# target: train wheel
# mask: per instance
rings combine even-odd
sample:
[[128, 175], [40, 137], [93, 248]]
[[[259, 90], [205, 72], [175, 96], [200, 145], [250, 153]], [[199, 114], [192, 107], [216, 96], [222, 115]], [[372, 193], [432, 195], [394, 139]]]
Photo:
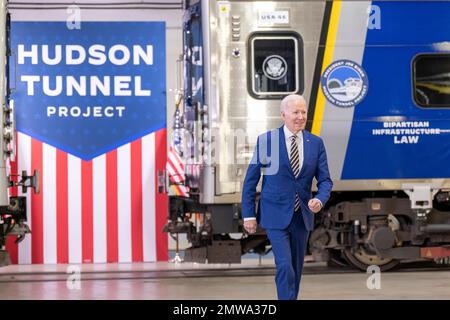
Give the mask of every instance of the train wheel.
[[353, 252], [349, 249], [345, 249], [343, 252], [344, 257], [349, 263], [351, 265], [363, 271], [367, 271], [367, 268], [371, 265], [375, 265], [379, 267], [381, 272], [390, 270], [399, 265], [400, 261], [395, 259], [385, 258], [383, 259], [379, 257], [374, 253], [368, 252], [365, 248], [361, 247], [356, 251]]
[[340, 250], [329, 250], [329, 260], [327, 261], [327, 265], [330, 267], [349, 267], [349, 263], [348, 262], [343, 256]]

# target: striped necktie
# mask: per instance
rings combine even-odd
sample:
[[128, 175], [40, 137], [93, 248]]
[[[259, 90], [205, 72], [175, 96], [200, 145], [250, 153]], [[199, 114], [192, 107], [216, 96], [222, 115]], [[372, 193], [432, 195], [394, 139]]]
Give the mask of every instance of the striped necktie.
[[[296, 141], [297, 135], [293, 135], [289, 138], [291, 139], [290, 158], [290, 162], [295, 178], [297, 178], [300, 172], [299, 163], [299, 153], [298, 146]], [[297, 193], [295, 197], [294, 211], [298, 211], [300, 207], [300, 199]]]

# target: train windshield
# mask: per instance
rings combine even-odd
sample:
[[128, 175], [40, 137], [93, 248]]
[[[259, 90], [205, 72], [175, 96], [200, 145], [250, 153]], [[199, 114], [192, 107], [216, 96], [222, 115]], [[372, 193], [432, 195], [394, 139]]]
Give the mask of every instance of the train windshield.
[[303, 90], [302, 63], [302, 43], [300, 37], [293, 34], [278, 35], [262, 34], [254, 34], [250, 39], [250, 63], [251, 69], [249, 73], [249, 85], [251, 85], [250, 92], [255, 98], [278, 98], [293, 93], [301, 93]]

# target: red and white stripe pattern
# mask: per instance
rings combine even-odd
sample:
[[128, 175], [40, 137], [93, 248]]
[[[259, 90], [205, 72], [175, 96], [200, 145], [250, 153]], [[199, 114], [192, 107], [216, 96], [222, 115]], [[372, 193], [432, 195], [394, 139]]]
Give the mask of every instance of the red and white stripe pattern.
[[185, 171], [184, 164], [181, 158], [174, 148], [171, 146], [169, 150], [169, 154], [167, 164], [167, 171], [169, 175], [169, 179], [171, 184], [171, 186], [174, 190], [177, 196], [189, 197], [189, 188], [184, 185], [185, 181]]
[[[21, 133], [17, 134], [17, 153], [16, 162], [11, 163], [11, 173], [16, 173], [26, 169], [29, 175], [36, 169], [40, 170], [41, 182], [41, 192], [37, 196], [29, 189], [27, 193], [27, 222], [32, 231], [19, 245], [15, 245], [13, 240], [10, 236], [6, 246], [13, 263], [26, 264], [135, 262], [148, 262], [168, 259], [168, 236], [161, 231], [167, 220], [168, 194], [160, 194], [157, 187], [158, 173], [166, 168], [166, 129], [162, 129], [88, 161], [85, 161]], [[10, 188], [11, 195], [22, 195], [21, 188]]]

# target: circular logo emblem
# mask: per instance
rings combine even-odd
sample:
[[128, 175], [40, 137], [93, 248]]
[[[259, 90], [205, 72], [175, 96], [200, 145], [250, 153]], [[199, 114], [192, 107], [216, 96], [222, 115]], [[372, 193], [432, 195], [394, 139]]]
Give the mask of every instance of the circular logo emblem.
[[278, 80], [285, 76], [285, 75], [287, 71], [287, 65], [286, 60], [282, 57], [278, 55], [271, 55], [266, 58], [263, 63], [263, 71], [266, 77], [273, 80]]
[[321, 82], [322, 90], [327, 100], [336, 106], [345, 108], [354, 106], [361, 102], [366, 96], [368, 89], [368, 79], [366, 73], [362, 67], [355, 62], [348, 60], [338, 60], [329, 65], [324, 72], [321, 78]]

